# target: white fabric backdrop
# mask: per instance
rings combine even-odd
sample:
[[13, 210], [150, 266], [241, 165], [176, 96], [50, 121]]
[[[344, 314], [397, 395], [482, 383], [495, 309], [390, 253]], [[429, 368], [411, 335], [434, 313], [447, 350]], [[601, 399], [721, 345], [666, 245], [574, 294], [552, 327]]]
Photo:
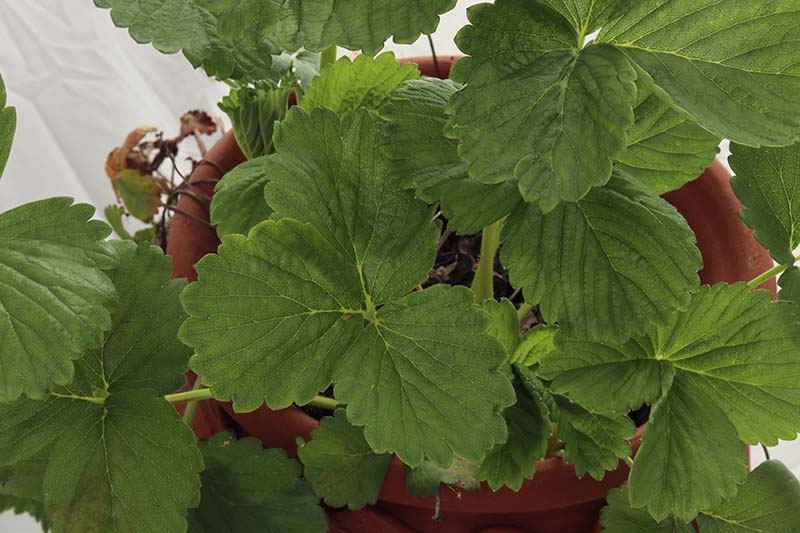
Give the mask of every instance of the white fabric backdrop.
[[[113, 195], [104, 172], [104, 162], [109, 151], [121, 142], [127, 132], [138, 126], [151, 125], [166, 129], [168, 134], [177, 129], [179, 116], [189, 109], [202, 108], [218, 116], [216, 104], [227, 91], [227, 85], [209, 80], [201, 71], [194, 71], [181, 55], [163, 56], [148, 46], [136, 45], [123, 30], [114, 27], [107, 12], [93, 7], [91, 0], [0, 0], [0, 69], [9, 91], [9, 104], [17, 107], [18, 127], [9, 163], [0, 184], [0, 212], [22, 203], [54, 195], [66, 195], [102, 207], [113, 202]], [[452, 41], [456, 31], [466, 23], [465, 9], [480, 0], [461, 0], [457, 9], [444, 16], [440, 29], [434, 37], [438, 53], [444, 55], [459, 53]], [[0, 532], [24, 533], [41, 531], [33, 520], [7, 513], [0, 515]], [[800, 475], [800, 445], [791, 442], [773, 450], [773, 455], [782, 459]], [[427, 39], [423, 38], [413, 45], [388, 47], [400, 57], [427, 55], [429, 51]], [[758, 449], [752, 454], [758, 462], [763, 456]]]

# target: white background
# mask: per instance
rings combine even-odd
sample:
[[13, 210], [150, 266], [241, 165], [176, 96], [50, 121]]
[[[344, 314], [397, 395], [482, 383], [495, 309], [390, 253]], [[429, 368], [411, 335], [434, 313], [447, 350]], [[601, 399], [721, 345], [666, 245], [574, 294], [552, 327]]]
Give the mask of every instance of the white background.
[[[0, 184], [0, 212], [25, 202], [50, 196], [65, 195], [102, 207], [113, 202], [113, 195], [104, 172], [105, 158], [111, 149], [121, 143], [127, 132], [138, 126], [153, 125], [175, 134], [178, 124], [177, 118], [187, 110], [201, 108], [219, 116], [216, 104], [227, 91], [227, 86], [209, 79], [200, 71], [194, 71], [181, 55], [164, 56], [147, 46], [135, 44], [123, 30], [114, 27], [107, 12], [93, 7], [91, 0], [0, 0], [0, 70], [6, 82], [10, 104], [17, 107], [18, 127], [10, 160]], [[446, 55], [459, 53], [452, 40], [457, 30], [466, 23], [465, 9], [478, 0], [460, 0], [458, 8], [445, 16], [434, 40], [439, 54]], [[24, 533], [41, 531], [28, 517], [0, 514], [0, 533]], [[782, 445], [771, 451], [800, 475], [800, 446], [795, 442]], [[413, 45], [388, 47], [401, 57], [430, 54], [427, 39], [423, 38]], [[753, 457], [757, 463], [763, 456], [760, 450], [753, 450]]]

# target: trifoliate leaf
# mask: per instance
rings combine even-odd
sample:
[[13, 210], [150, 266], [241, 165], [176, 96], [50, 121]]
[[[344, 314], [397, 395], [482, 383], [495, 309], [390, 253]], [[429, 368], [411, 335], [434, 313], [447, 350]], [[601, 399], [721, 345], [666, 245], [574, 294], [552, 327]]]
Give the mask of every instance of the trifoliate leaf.
[[515, 306], [510, 300], [504, 298], [500, 301], [492, 299], [485, 300], [481, 305], [482, 309], [488, 313], [491, 317], [491, 321], [487, 333], [497, 339], [503, 347], [508, 356], [513, 352], [519, 343], [519, 320]]
[[254, 226], [270, 217], [272, 210], [267, 204], [263, 195], [264, 188], [269, 179], [263, 164], [263, 158], [257, 158], [239, 165], [225, 175], [216, 186], [210, 209], [211, 223], [215, 225], [220, 238], [232, 234], [247, 234]]
[[2, 76], [0, 76], [0, 178], [2, 175], [9, 156], [16, 127], [16, 112], [14, 107], [6, 107], [6, 90]]
[[353, 510], [360, 509], [377, 501], [380, 489], [392, 458], [390, 454], [375, 454], [364, 438], [363, 429], [352, 426], [348, 421], [344, 410], [340, 409], [331, 417], [326, 417], [321, 420], [320, 427], [312, 431], [311, 440], [298, 447], [298, 455], [304, 466], [304, 475], [318, 495], [331, 507], [347, 507]]
[[575, 465], [576, 473], [580, 478], [588, 473], [598, 481], [603, 479], [607, 471], [616, 470], [620, 458], [629, 457], [631, 453], [630, 439], [637, 429], [631, 419], [625, 415], [605, 415], [593, 412], [577, 404], [562, 396], [555, 396], [558, 407], [558, 437], [565, 445], [565, 457], [568, 462]]
[[364, 287], [364, 293], [377, 305], [403, 295], [426, 279], [434, 260], [436, 243], [441, 232], [432, 220], [433, 210], [423, 203], [415, 199], [412, 192], [400, 190], [387, 176], [387, 165], [380, 149], [382, 138], [379, 121], [365, 108], [340, 118], [330, 109], [318, 108], [309, 113], [296, 106], [277, 128], [275, 138], [277, 154], [264, 161], [266, 173], [271, 177], [265, 191], [268, 204], [276, 211], [276, 218], [287, 217], [310, 223], [357, 268]]
[[600, 519], [606, 533], [629, 533], [633, 532], [644, 533], [694, 533], [693, 525], [674, 520], [671, 516], [658, 523], [646, 510], [632, 508], [630, 504], [628, 486], [618, 489], [613, 489], [607, 496], [608, 505], [602, 509]]
[[320, 75], [310, 84], [302, 101], [302, 107], [309, 111], [318, 107], [325, 106], [341, 114], [363, 107], [374, 110], [382, 106], [392, 92], [404, 81], [419, 78], [419, 70], [415, 64], [401, 64], [396, 61], [394, 54], [389, 52], [373, 58], [368, 55], [361, 55], [352, 60], [348, 57], [343, 57], [334, 63], [323, 68]]
[[237, 143], [246, 157], [252, 159], [272, 153], [273, 149], [273, 137], [274, 123], [283, 119], [288, 109], [288, 102], [292, 87], [278, 86], [271, 82], [257, 82], [254, 87], [249, 86], [233, 89], [228, 96], [223, 97], [219, 105], [220, 109], [227, 114], [231, 121]]
[[775, 460], [764, 462], [750, 473], [746, 482], [740, 487], [736, 497], [716, 507], [710, 512], [702, 512], [698, 518], [698, 523], [702, 532], [728, 532], [732, 533], [757, 532], [789, 533], [796, 531], [800, 523], [800, 482], [784, 464]]
[[503, 264], [509, 268], [512, 285], [523, 288], [527, 302], [540, 302], [540, 309], [546, 323], [557, 323], [570, 336], [602, 338], [609, 342], [623, 342], [633, 333], [642, 331], [651, 322], [666, 324], [674, 311], [687, 305], [691, 291], [699, 286], [697, 272], [703, 264], [691, 229], [674, 208], [640, 183], [623, 176], [615, 176], [605, 187], [593, 189], [585, 198], [575, 203], [563, 203], [550, 213], [544, 215], [536, 205], [521, 205], [505, 223], [505, 243], [501, 256]]
[[519, 364], [528, 367], [538, 364], [543, 357], [555, 349], [554, 341], [557, 328], [553, 326], [545, 325], [539, 325], [529, 330], [522, 338], [517, 346], [511, 354], [510, 361], [511, 364]]
[[731, 145], [732, 155], [729, 161], [736, 175], [731, 182], [732, 188], [745, 207], [741, 214], [742, 220], [755, 231], [755, 238], [768, 249], [775, 260], [784, 264], [793, 264], [795, 260], [793, 250], [800, 245], [800, 195], [796, 194], [800, 191], [800, 142], [791, 146], [779, 148], [751, 148], [740, 145]]
[[200, 2], [193, 0], [168, 0], [143, 2], [138, 0], [94, 0], [96, 7], [111, 9], [111, 18], [116, 26], [128, 29], [131, 36], [137, 43], [151, 43], [160, 52], [169, 54], [181, 51], [195, 68], [201, 67], [211, 76], [221, 79], [245, 79], [249, 80], [268, 79], [271, 73], [272, 55], [280, 51], [275, 41], [266, 39], [254, 40], [243, 38], [222, 38], [217, 28], [218, 20], [211, 12], [200, 6]]
[[247, 236], [227, 235], [217, 254], [198, 263], [199, 282], [184, 290], [183, 303], [190, 316], [180, 336], [197, 351], [191, 363], [219, 399], [233, 399], [235, 410], [255, 410], [264, 400], [272, 409], [306, 403], [335, 381], [335, 398], [346, 404], [349, 421], [364, 428], [366, 441], [377, 453], [392, 452], [414, 467], [426, 458], [442, 466], [449, 466], [454, 454], [477, 463], [492, 445], [507, 438], [501, 410], [514, 401], [511, 385], [499, 369], [505, 357], [498, 342], [484, 333], [490, 320], [473, 302], [468, 289], [427, 289], [397, 301], [427, 277], [440, 231], [431, 220], [432, 209], [388, 182], [379, 149], [380, 133], [374, 117], [364, 109], [341, 120], [330, 109], [316, 108], [311, 114], [295, 107], [275, 133], [277, 154], [268, 158], [267, 202], [277, 211], [273, 218], [291, 217], [311, 223], [306, 225], [290, 218], [260, 223]]
[[0, 406], [0, 463], [13, 464], [43, 453], [47, 458], [43, 489], [46, 512], [57, 530], [81, 531], [86, 530], [122, 531], [134, 524], [142, 531], [185, 531], [187, 508], [198, 504], [200, 483], [197, 474], [203, 467], [191, 430], [181, 422], [172, 406], [155, 395], [174, 390], [180, 385], [188, 353], [176, 340], [177, 329], [183, 317], [177, 298], [183, 283], [169, 281], [171, 263], [158, 248], [145, 245], [137, 247], [130, 241], [118, 241], [113, 245], [121, 263], [110, 275], [121, 298], [102, 349], [91, 349], [76, 363], [75, 378], [68, 386], [54, 386], [44, 401], [22, 400]]
[[115, 300], [114, 289], [109, 278], [99, 269], [114, 266], [113, 256], [103, 242], [110, 232], [108, 226], [98, 221], [88, 221], [95, 211], [90, 205], [73, 205], [70, 198], [55, 198], [24, 205], [0, 214], [0, 343], [0, 401], [11, 401], [23, 394], [33, 397], [41, 397], [50, 383], [67, 384], [73, 379], [73, 361], [87, 350], [98, 347], [112, 322], [108, 309]]
[[634, 508], [645, 508], [659, 522], [672, 515], [682, 522], [692, 520], [701, 510], [715, 508], [724, 499], [733, 497], [747, 474], [744, 446], [723, 410], [701, 389], [687, 382], [684, 374], [678, 373], [668, 391], [654, 406], [630, 475], [630, 501]]
[[463, 28], [456, 38], [459, 48], [470, 57], [456, 64], [452, 77], [468, 85], [449, 102], [452, 116], [451, 134], [460, 141], [460, 155], [470, 165], [470, 174], [483, 183], [499, 183], [517, 176], [522, 196], [528, 201], [538, 203], [544, 213], [553, 210], [559, 202], [580, 200], [592, 186], [605, 184], [611, 176], [612, 162], [627, 146], [625, 131], [634, 121], [633, 106], [636, 96], [636, 73], [622, 53], [612, 47], [590, 45], [578, 51], [575, 31], [564, 18], [536, 2], [525, 0], [499, 0], [493, 5], [483, 4], [470, 8], [469, 17], [473, 25]]
[[779, 293], [779, 299], [793, 302], [796, 304], [800, 305], [800, 268], [796, 267], [791, 267], [783, 273], [779, 279], [780, 292]]
[[668, 96], [674, 106], [688, 113], [704, 128], [722, 138], [749, 145], [786, 145], [800, 137], [800, 101], [796, 96], [800, 90], [800, 49], [789, 35], [800, 25], [800, 10], [795, 0], [781, 0], [765, 3], [759, 0], [697, 0], [688, 5], [684, 0], [656, 0], [647, 2], [629, 2], [622, 15], [606, 26], [598, 40], [614, 44], [636, 64], [649, 83]]
[[486, 314], [472, 303], [474, 296], [467, 288], [438, 285], [387, 304], [378, 310], [374, 325], [367, 328], [336, 370], [335, 398], [347, 404], [347, 414], [352, 423], [365, 426], [365, 438], [375, 452], [394, 452], [405, 463], [413, 467], [427, 459], [439, 466], [450, 467], [454, 455], [474, 464], [480, 463], [487, 449], [507, 439], [506, 425], [499, 413], [514, 402], [513, 387], [500, 368], [506, 357], [497, 341], [485, 333], [489, 320]]
[[274, 35], [286, 49], [293, 50], [302, 47], [316, 52], [334, 44], [353, 50], [363, 50], [366, 54], [373, 55], [382, 49], [387, 38], [392, 37], [395, 43], [412, 44], [422, 33], [431, 34], [437, 29], [440, 15], [455, 7], [456, 0], [356, 0], [348, 2], [296, 0], [289, 2], [276, 2], [272, 0], [195, 0], [218, 15], [220, 33], [228, 39], [248, 39], [258, 41]]
[[505, 486], [515, 491], [520, 489], [525, 479], [533, 479], [538, 461], [546, 456], [548, 449], [548, 441], [553, 429], [549, 414], [549, 409], [541, 399], [529, 397], [525, 392], [518, 392], [516, 404], [508, 408], [504, 414], [508, 427], [508, 437], [507, 441], [492, 448], [475, 473], [476, 478], [480, 481], [485, 481], [494, 492]]
[[235, 442], [226, 432], [215, 435], [210, 441], [198, 443], [206, 466], [201, 476], [202, 486], [200, 506], [190, 511], [190, 533], [248, 533], [256, 531], [267, 533], [324, 533], [326, 529], [326, 517], [309, 485], [301, 476], [301, 467], [296, 461], [288, 459], [282, 450], [263, 450], [260, 442], [254, 439], [242, 439]]
[[154, 177], [141, 175], [138, 170], [125, 170], [120, 172], [115, 181], [117, 189], [126, 208], [133, 216], [144, 222], [150, 222], [158, 211], [161, 203], [160, 199], [162, 191], [158, 183]]
[[441, 202], [441, 208], [449, 227], [464, 235], [476, 233], [510, 213], [522, 200], [515, 180], [497, 184], [484, 184], [471, 179], [467, 173], [468, 165], [458, 158], [458, 141], [445, 137], [444, 132], [448, 118], [445, 112], [445, 107], [450, 98], [461, 86], [450, 81], [430, 78], [403, 82], [391, 95], [379, 112], [387, 122], [384, 129], [386, 140], [384, 149], [389, 161], [390, 178], [405, 187], [416, 189], [418, 197], [433, 204]]
[[643, 182], [656, 192], [660, 194], [677, 189], [699, 176], [702, 172], [714, 159], [719, 150], [720, 139], [675, 110], [644, 87], [639, 87], [639, 102], [634, 111], [635, 121], [633, 126], [628, 132], [628, 147], [617, 159], [616, 168]]

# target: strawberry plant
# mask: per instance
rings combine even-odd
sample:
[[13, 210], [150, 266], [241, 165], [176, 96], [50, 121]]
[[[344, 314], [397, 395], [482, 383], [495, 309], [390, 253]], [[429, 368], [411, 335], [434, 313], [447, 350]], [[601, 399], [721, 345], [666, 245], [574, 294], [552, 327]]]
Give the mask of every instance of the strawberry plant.
[[[30, 512], [55, 531], [325, 531], [326, 515], [319, 503], [356, 510], [375, 503], [393, 462], [403, 462], [409, 495], [438, 495], [443, 484], [465, 491], [521, 490], [545, 457], [573, 464], [575, 475], [601, 480], [611, 471], [625, 471], [628, 483], [610, 493], [600, 521], [610, 531], [691, 531], [694, 519], [700, 531], [796, 531], [800, 526], [800, 483], [779, 461], [768, 461], [748, 474], [745, 446], [795, 439], [800, 429], [800, 278], [793, 250], [799, 246], [800, 128], [800, 13], [794, 0], [502, 0], [474, 6], [455, 41], [464, 54], [446, 80], [422, 76], [415, 66], [378, 52], [389, 37], [402, 44], [432, 31], [456, 0], [372, 1], [94, 0], [135, 38], [167, 53], [181, 51], [192, 64], [233, 87], [222, 103], [247, 161], [223, 175], [208, 213], [222, 244], [196, 265], [197, 282], [170, 281], [171, 261], [151, 244], [106, 240], [111, 230], [87, 206], [54, 197], [0, 214], [0, 506]], [[732, 141], [733, 190], [744, 205], [741, 217], [778, 265], [742, 282], [700, 286], [702, 257], [689, 223], [660, 195], [683, 187], [713, 161], [723, 138]], [[224, 431], [198, 443], [190, 428], [199, 401], [230, 401], [233, 413], [300, 407], [320, 418], [319, 426], [298, 444], [299, 462], [250, 438]], [[15, 121], [0, 84], [0, 170], [9, 156]], [[781, 289], [777, 302], [760, 286], [778, 276]], [[188, 369], [200, 376], [191, 390], [179, 392]], [[364, 52], [354, 60], [336, 57], [336, 46]], [[187, 404], [182, 418], [172, 406]]]

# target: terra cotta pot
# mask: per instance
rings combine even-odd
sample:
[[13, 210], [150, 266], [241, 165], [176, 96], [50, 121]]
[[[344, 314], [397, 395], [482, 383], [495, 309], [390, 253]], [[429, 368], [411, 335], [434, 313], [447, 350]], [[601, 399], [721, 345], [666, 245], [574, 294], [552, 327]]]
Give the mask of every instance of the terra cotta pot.
[[[494, 493], [485, 486], [478, 492], [458, 492], [445, 487], [440, 493], [441, 521], [433, 522], [435, 499], [411, 497], [405, 490], [405, 473], [403, 465], [395, 458], [382, 486], [378, 505], [357, 512], [331, 511], [331, 531], [336, 533], [387, 532], [403, 533], [416, 531], [473, 533], [570, 532], [593, 531], [607, 492], [627, 480], [628, 467], [622, 462], [599, 483], [587, 476], [579, 481], [572, 466], [557, 458], [538, 462], [535, 478], [524, 483], [519, 493], [504, 489]], [[769, 255], [754, 239], [751, 232], [741, 221], [738, 215], [741, 206], [730, 188], [730, 173], [716, 160], [698, 179], [665, 196], [685, 217], [696, 234], [705, 265], [700, 274], [703, 283], [748, 281], [771, 267], [773, 263]], [[267, 447], [285, 449], [290, 456], [296, 457], [296, 437], [306, 438], [319, 423], [296, 406], [275, 412], [263, 407], [251, 413], [234, 413], [229, 403], [220, 406], [233, 418], [243, 433], [258, 438]], [[169, 232], [167, 252], [174, 259], [174, 276], [196, 280], [194, 266], [204, 255], [215, 252], [219, 243], [215, 230], [176, 214]], [[212, 163], [200, 164], [189, 181], [217, 179], [245, 159], [229, 131], [207, 154], [206, 159]], [[208, 211], [185, 195], [179, 200], [178, 209], [208, 221]], [[435, 77], [437, 70], [432, 58], [412, 59], [424, 74]], [[446, 77], [456, 57], [443, 57], [438, 60], [439, 75]], [[209, 196], [214, 193], [212, 185], [195, 185], [199, 192]], [[212, 411], [210, 420], [203, 423], [218, 427], [220, 419]], [[762, 287], [775, 292], [776, 287], [773, 279]], [[640, 428], [632, 442], [635, 450], [639, 444]]]

